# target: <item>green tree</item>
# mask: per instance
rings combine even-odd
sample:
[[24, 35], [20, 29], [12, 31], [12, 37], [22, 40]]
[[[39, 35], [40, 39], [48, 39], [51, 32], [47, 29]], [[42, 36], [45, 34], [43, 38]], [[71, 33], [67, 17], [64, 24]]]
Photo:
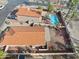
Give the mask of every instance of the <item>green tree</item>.
[[1, 50], [0, 51], [0, 59], [4, 59], [4, 58], [6, 55], [6, 53]]
[[50, 12], [54, 10], [53, 7], [53, 6], [49, 1], [48, 6], [48, 12]]
[[43, 8], [41, 6], [38, 6], [37, 10], [38, 9], [42, 10]]

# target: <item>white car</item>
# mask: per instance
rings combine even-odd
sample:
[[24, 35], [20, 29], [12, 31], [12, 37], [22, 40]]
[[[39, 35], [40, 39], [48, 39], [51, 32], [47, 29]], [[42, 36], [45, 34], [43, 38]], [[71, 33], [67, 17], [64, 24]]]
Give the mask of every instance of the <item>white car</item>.
[[4, 8], [4, 5], [0, 5], [0, 10]]

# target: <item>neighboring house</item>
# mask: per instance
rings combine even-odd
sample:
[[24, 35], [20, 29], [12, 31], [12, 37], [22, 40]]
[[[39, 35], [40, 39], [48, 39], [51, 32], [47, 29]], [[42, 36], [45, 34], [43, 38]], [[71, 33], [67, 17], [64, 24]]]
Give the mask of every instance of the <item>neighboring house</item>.
[[36, 2], [38, 0], [29, 0], [29, 2]]
[[38, 3], [44, 4], [48, 4], [48, 0], [29, 0], [29, 2], [37, 3], [40, 4]]
[[69, 0], [60, 0], [59, 4], [64, 6], [67, 7], [69, 2]]
[[31, 22], [36, 22], [34, 23], [38, 22], [41, 22], [42, 19], [41, 14], [43, 12], [37, 9], [32, 9], [23, 5], [18, 9], [18, 12], [16, 13], [17, 17], [17, 20], [23, 22], [27, 21], [27, 20]]
[[49, 0], [53, 5], [55, 8], [59, 9], [66, 8], [69, 0]]

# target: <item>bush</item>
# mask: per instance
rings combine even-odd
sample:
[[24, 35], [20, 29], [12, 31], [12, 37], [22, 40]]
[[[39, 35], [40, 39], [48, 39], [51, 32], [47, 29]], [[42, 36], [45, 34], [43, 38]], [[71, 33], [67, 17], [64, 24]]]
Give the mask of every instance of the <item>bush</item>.
[[5, 51], [4, 53], [1, 49], [0, 51], [0, 59], [4, 59], [5, 55], [6, 57]]
[[54, 11], [53, 10], [53, 5], [50, 3], [48, 3], [48, 12]]

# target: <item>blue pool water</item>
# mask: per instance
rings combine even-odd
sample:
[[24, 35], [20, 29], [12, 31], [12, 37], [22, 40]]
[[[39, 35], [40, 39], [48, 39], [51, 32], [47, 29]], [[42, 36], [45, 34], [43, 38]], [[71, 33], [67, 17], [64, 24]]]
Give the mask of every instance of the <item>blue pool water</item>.
[[59, 21], [57, 16], [55, 15], [50, 14], [49, 17], [50, 20], [53, 26], [54, 25], [55, 26], [59, 24]]

